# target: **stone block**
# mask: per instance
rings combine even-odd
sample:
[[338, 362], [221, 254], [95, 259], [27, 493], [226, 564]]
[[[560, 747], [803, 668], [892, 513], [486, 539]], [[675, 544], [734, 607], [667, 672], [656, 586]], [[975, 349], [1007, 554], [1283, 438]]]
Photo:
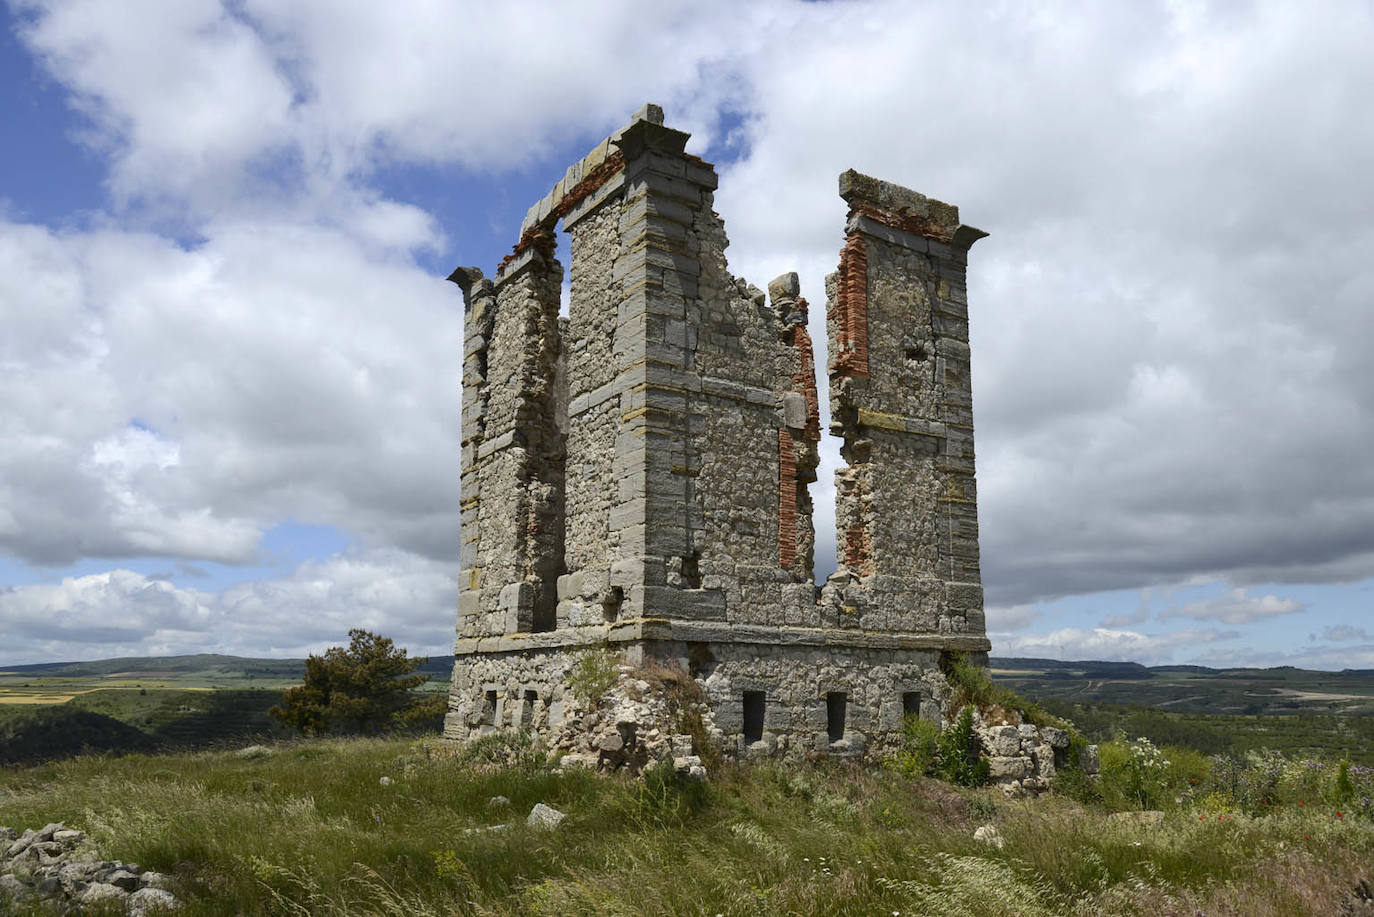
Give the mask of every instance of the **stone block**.
[[995, 756], [989, 758], [989, 776], [994, 780], [1019, 780], [1031, 774], [1031, 766], [1030, 759], [1018, 756]]
[[1016, 726], [1000, 726], [991, 728], [987, 732], [988, 753], [993, 756], [1004, 757], [1010, 757], [1018, 754], [1020, 747], [1020, 737]]

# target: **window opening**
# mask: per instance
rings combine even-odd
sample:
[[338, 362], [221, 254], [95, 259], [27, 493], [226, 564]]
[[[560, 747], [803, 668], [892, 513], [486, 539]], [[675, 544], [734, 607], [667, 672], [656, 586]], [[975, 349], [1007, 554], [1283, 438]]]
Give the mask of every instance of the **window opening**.
[[743, 691], [743, 728], [745, 743], [750, 744], [762, 740], [765, 713], [765, 691]]
[[838, 742], [843, 738], [845, 731], [847, 696], [845, 692], [829, 692], [826, 696], [827, 718], [827, 731], [830, 742]]

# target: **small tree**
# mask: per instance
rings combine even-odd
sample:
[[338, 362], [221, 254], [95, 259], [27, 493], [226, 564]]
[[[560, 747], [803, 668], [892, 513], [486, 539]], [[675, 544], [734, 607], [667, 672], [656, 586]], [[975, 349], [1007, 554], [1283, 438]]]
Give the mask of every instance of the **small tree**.
[[377, 733], [390, 728], [414, 726], [443, 713], [446, 702], [444, 695], [417, 696], [416, 691], [428, 678], [414, 671], [427, 662], [425, 657], [408, 658], [405, 649], [396, 649], [391, 639], [356, 628], [349, 630], [349, 648], [331, 647], [321, 656], [309, 655], [303, 684], [285, 691], [280, 705], [272, 707], [269, 714], [286, 725], [307, 734], [335, 731]]

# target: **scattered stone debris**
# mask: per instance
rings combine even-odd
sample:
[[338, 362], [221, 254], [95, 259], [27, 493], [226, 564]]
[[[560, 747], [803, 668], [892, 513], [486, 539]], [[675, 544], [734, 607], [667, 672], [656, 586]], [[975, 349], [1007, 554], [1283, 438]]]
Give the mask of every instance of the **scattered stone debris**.
[[235, 756], [241, 759], [250, 760], [263, 758], [271, 756], [273, 752], [272, 748], [258, 744], [243, 747], [235, 752]]
[[976, 841], [996, 847], [998, 849], [1003, 849], [1005, 845], [1005, 841], [996, 827], [992, 825], [985, 825], [976, 829], [973, 836]]
[[82, 831], [67, 828], [60, 822], [47, 824], [40, 830], [27, 829], [21, 835], [6, 827], [0, 827], [0, 912], [8, 912], [5, 905], [38, 899], [52, 901], [65, 908], [121, 903], [132, 917], [142, 917], [176, 909], [180, 904], [169, 890], [170, 883], [167, 877], [157, 872], [141, 870], [137, 865], [101, 860]]
[[387, 776], [382, 776], [379, 780], [379, 785], [384, 787], [391, 786], [393, 781], [391, 777]]
[[490, 798], [487, 804], [488, 808], [498, 808], [508, 806], [510, 802], [509, 798], [503, 795], [498, 795]]
[[637, 775], [652, 762], [670, 761], [678, 775], [691, 780], [706, 780], [707, 772], [691, 735], [677, 730], [685, 715], [699, 717], [706, 732], [704, 741], [720, 743], [722, 733], [711, 725], [710, 713], [700, 686], [682, 669], [658, 664], [640, 668], [619, 665], [615, 684], [597, 701], [573, 708], [572, 714], [550, 730], [548, 737], [551, 752], [560, 753], [559, 769], [586, 768], [607, 772], [625, 771]]

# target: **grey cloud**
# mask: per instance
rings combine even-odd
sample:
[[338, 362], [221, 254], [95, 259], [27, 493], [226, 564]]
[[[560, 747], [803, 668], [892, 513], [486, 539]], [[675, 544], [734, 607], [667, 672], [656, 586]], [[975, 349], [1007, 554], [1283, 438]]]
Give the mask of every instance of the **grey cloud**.
[[1031, 605], [1021, 605], [1017, 606], [989, 606], [986, 610], [987, 629], [990, 633], [1003, 634], [1026, 629], [1036, 621], [1044, 618], [1044, 613], [1036, 610]]

